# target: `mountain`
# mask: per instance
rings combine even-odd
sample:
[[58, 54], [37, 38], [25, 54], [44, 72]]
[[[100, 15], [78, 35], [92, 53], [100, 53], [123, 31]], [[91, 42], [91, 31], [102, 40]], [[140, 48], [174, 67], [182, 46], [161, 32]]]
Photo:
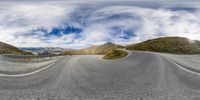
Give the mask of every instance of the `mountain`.
[[78, 50], [69, 50], [64, 53], [67, 54], [89, 54], [87, 55], [94, 54], [103, 55], [108, 53], [112, 51], [113, 50], [117, 49], [118, 48], [125, 48], [123, 46], [119, 45], [109, 42], [106, 43], [102, 45], [94, 46]]
[[11, 54], [24, 55], [31, 54], [31, 53], [23, 51], [23, 50], [18, 49], [18, 48], [8, 44], [1, 42], [0, 43], [0, 54]]
[[195, 54], [200, 53], [200, 41], [196, 40], [191, 40], [187, 38], [181, 37], [161, 37], [163, 38], [158, 38], [145, 41], [140, 43], [134, 44], [132, 44], [125, 47], [129, 50], [137, 50], [146, 51], [159, 52], [168, 53], [185, 54]]
[[19, 49], [29, 52], [31, 52], [35, 54], [45, 54], [43, 53], [48, 54], [62, 54], [62, 53], [66, 51], [64, 50], [69, 50], [71, 49], [66, 49], [59, 47], [23, 47]]
[[123, 46], [119, 45], [109, 42], [106, 43], [102, 45], [89, 47], [89, 48], [82, 49], [81, 51], [85, 52], [87, 54], [106, 54], [115, 49], [119, 48], [123, 48]]

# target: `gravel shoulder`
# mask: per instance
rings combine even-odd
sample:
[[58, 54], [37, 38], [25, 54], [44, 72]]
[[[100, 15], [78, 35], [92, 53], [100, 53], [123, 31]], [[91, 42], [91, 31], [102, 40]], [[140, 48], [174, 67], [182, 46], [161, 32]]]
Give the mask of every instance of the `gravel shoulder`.
[[18, 63], [15, 59], [12, 58], [11, 60], [9, 57], [9, 60], [5, 60], [8, 58], [1, 58], [0, 61], [0, 74], [10, 74], [8, 75], [21, 74], [28, 73], [42, 68], [49, 65], [54, 63], [58, 61], [58, 60], [62, 58], [60, 57], [54, 57], [50, 58], [43, 58], [35, 59], [32, 61], [28, 60], [30, 61], [26, 61], [26, 59], [22, 60], [21, 59]]
[[[196, 72], [200, 72], [200, 59], [200, 55], [182, 55], [168, 54], [160, 54], [167, 58], [180, 65], [189, 69], [190, 70], [191, 70], [195, 71], [196, 69]], [[199, 71], [197, 71], [198, 69]]]

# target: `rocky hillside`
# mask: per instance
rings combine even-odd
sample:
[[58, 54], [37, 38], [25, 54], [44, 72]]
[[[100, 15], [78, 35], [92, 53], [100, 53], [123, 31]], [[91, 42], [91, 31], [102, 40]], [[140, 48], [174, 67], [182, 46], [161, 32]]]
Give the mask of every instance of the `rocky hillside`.
[[18, 49], [18, 48], [8, 44], [1, 42], [0, 43], [0, 54], [11, 54], [24, 55], [30, 54], [32, 53], [21, 51], [23, 50]]
[[168, 53], [185, 54], [195, 54], [200, 53], [200, 41], [196, 40], [191, 40], [186, 38], [180, 37], [165, 37], [161, 38], [158, 38], [145, 41], [140, 43], [134, 44], [132, 44], [125, 47], [129, 50], [137, 50], [146, 51], [159, 52]]

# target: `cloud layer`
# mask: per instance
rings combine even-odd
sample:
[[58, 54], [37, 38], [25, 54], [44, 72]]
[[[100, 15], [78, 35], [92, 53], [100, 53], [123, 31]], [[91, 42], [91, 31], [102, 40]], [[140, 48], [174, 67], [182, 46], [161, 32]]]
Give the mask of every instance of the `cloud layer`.
[[112, 42], [120, 44], [125, 44], [134, 43], [147, 40], [148, 39], [165, 36], [178, 36], [187, 37], [191, 39], [195, 39], [200, 40], [200, 20], [198, 19], [200, 16], [200, 11], [198, 7], [192, 6], [180, 6], [160, 5], [152, 4], [140, 5], [140, 3], [136, 4], [130, 2], [124, 3], [113, 3], [103, 2], [99, 3], [93, 2], [88, 3], [78, 2], [66, 2], [62, 3], [52, 4], [52, 2], [46, 2], [40, 4], [30, 3], [26, 4], [20, 3], [14, 4], [11, 6], [2, 6], [0, 9], [0, 41], [4, 42], [20, 47], [42, 47], [40, 46], [51, 47], [53, 46], [56, 47], [79, 48], [100, 44], [107, 42]]

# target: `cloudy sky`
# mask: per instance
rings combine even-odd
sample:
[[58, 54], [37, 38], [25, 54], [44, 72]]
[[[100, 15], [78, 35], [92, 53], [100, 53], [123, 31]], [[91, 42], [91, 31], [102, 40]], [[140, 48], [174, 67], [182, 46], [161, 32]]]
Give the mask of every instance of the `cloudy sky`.
[[110, 0], [108, 3], [108, 0], [82, 0], [72, 1], [68, 0], [66, 1], [62, 0], [58, 1], [48, 0], [38, 0], [34, 1], [20, 0], [12, 0], [8, 1], [0, 1], [0, 41], [11, 44], [18, 47], [55, 47], [76, 48], [80, 48], [101, 44], [107, 42], [111, 42], [121, 44], [128, 44], [135, 43], [158, 37], [169, 36], [176, 36], [187, 37], [193, 39], [200, 40], [200, 12], [199, 3], [197, 0], [189, 1], [184, 1], [180, 0], [175, 1], [171, 0], [166, 1], [156, 0], [152, 1], [146, 0], [134, 1]]

